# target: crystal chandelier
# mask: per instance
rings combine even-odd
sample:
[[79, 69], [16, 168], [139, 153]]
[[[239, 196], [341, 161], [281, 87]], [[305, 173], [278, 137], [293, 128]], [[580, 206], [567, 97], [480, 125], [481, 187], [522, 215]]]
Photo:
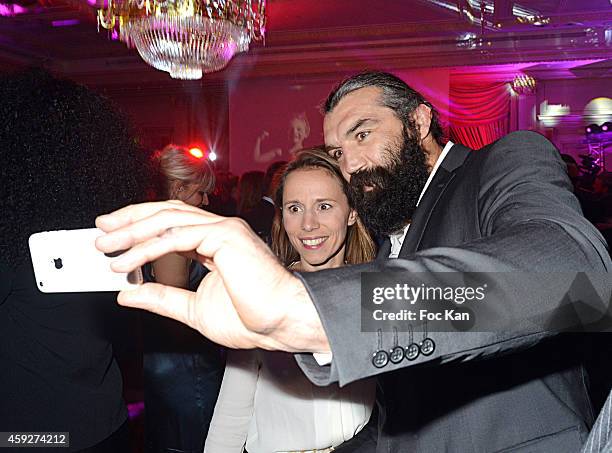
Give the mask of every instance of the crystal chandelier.
[[247, 51], [251, 40], [262, 40], [265, 33], [265, 0], [108, 0], [108, 7], [98, 10], [98, 24], [109, 30], [118, 30], [119, 38], [130, 47], [135, 47], [145, 62], [157, 69], [168, 72], [172, 78], [183, 79], [200, 79], [202, 74], [222, 70], [236, 53]]

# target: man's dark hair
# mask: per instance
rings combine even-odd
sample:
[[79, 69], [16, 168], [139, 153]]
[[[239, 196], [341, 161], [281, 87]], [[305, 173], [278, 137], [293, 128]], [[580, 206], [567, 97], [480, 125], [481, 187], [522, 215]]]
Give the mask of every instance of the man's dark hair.
[[432, 115], [431, 123], [429, 132], [437, 143], [441, 145], [444, 143], [444, 133], [439, 119], [439, 115], [435, 108], [418, 92], [410, 87], [401, 79], [389, 73], [383, 72], [364, 72], [344, 80], [329, 95], [324, 105], [324, 113], [329, 113], [334, 109], [343, 97], [356, 90], [368, 87], [376, 87], [382, 89], [382, 95], [380, 99], [382, 105], [391, 109], [402, 122], [409, 132], [415, 127], [412, 115], [418, 105], [425, 104], [431, 109]]
[[140, 149], [123, 116], [118, 113], [108, 100], [75, 83], [58, 79], [40, 69], [0, 76], [0, 117], [4, 120], [0, 130], [0, 149], [2, 153], [2, 180], [0, 192], [2, 211], [0, 218], [0, 261], [12, 267], [26, 262], [28, 254], [28, 236], [36, 231], [94, 227], [95, 216], [144, 199], [147, 194], [150, 176], [147, 153]]

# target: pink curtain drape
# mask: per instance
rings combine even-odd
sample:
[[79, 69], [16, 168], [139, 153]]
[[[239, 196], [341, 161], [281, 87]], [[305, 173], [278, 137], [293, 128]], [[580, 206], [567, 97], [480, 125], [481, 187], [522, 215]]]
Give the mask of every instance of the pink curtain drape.
[[510, 89], [508, 83], [489, 83], [481, 84], [450, 85], [450, 114], [449, 118], [450, 124], [449, 133], [451, 140], [465, 145], [474, 149], [478, 149], [507, 134], [509, 129], [510, 107]]

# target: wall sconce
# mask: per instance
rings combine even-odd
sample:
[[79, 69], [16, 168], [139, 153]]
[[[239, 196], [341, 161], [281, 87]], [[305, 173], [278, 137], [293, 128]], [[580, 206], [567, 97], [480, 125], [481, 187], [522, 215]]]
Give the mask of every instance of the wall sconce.
[[520, 95], [532, 94], [535, 92], [536, 84], [536, 80], [532, 77], [528, 75], [524, 74], [517, 74], [514, 78], [512, 83], [512, 87], [515, 92]]

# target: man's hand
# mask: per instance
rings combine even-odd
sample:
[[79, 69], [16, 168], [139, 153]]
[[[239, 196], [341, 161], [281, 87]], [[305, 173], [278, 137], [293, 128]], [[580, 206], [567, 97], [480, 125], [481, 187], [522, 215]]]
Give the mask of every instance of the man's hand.
[[121, 292], [118, 298], [119, 304], [148, 310], [177, 320], [190, 326], [217, 343], [234, 348], [260, 348], [289, 351], [322, 352], [330, 350], [316, 311], [302, 283], [282, 266], [268, 248], [243, 220], [215, 215], [178, 201], [169, 201], [129, 206], [96, 219], [96, 225], [107, 233], [96, 241], [97, 247], [104, 252], [127, 250], [111, 264], [112, 269], [119, 272], [127, 272], [168, 253], [177, 252], [198, 260], [209, 268], [210, 272], [201, 283], [196, 293], [159, 284], [148, 283], [135, 290]]

